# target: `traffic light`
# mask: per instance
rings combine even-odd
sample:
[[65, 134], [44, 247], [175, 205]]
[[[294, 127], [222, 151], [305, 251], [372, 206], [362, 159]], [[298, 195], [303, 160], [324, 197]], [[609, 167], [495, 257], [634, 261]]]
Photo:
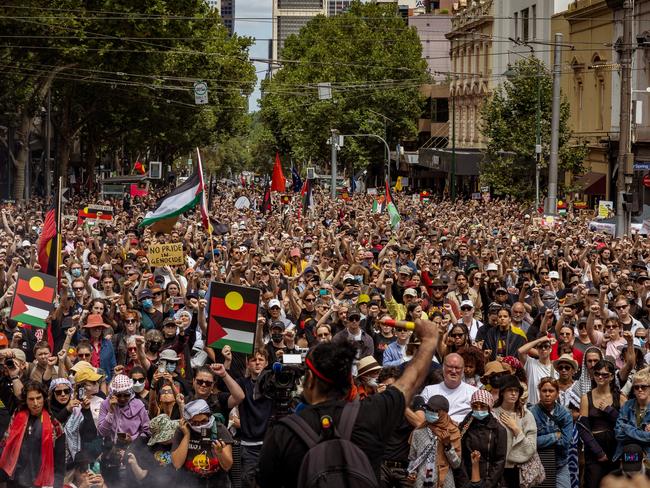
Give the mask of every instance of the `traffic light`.
[[623, 202], [623, 208], [625, 212], [632, 212], [633, 210], [633, 194], [630, 192], [624, 192], [623, 194], [622, 192]]

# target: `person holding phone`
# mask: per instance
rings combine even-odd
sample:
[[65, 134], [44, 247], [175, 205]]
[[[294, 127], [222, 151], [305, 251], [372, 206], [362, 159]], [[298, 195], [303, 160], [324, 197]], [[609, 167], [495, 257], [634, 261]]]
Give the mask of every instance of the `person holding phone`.
[[125, 440], [129, 442], [141, 436], [149, 436], [149, 418], [146, 407], [143, 402], [136, 398], [133, 389], [133, 382], [127, 375], [117, 374], [111, 382], [108, 397], [103, 401], [100, 408], [97, 430], [100, 436], [114, 440], [118, 439], [118, 434], [126, 435]]

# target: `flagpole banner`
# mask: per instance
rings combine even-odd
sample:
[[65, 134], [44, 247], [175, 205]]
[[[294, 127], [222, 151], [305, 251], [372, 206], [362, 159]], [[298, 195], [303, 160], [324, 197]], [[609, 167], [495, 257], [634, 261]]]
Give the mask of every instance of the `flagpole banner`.
[[22, 267], [18, 269], [18, 276], [12, 305], [9, 317], [19, 322], [41, 328], [46, 328], [47, 325], [46, 320], [49, 315], [54, 309], [54, 301], [57, 283], [56, 277], [46, 274], [37, 272], [27, 268]]
[[209, 347], [220, 349], [227, 345], [234, 351], [246, 354], [252, 354], [254, 350], [259, 302], [261, 293], [259, 289], [218, 282], [211, 282], [209, 289], [208, 306], [208, 338], [207, 343]]

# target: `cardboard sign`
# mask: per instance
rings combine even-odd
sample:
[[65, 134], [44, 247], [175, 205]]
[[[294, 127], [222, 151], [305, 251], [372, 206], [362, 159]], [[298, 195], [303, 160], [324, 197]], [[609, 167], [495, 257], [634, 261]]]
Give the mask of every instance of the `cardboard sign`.
[[148, 251], [147, 255], [151, 266], [180, 265], [184, 263], [183, 243], [170, 243], [164, 244], [160, 243], [150, 245]]
[[613, 201], [608, 201], [602, 200], [600, 201], [599, 201], [597, 218], [609, 218], [610, 216], [610, 212], [613, 212]]

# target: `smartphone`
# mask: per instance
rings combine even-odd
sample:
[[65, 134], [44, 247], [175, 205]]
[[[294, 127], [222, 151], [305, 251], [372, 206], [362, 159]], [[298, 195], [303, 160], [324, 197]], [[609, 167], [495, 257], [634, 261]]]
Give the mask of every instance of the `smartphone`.
[[166, 366], [164, 362], [160, 362], [158, 366], [158, 372], [162, 374], [163, 373], [166, 371]]
[[79, 386], [77, 392], [77, 399], [79, 400], [83, 400], [85, 397], [85, 387], [81, 386]]

